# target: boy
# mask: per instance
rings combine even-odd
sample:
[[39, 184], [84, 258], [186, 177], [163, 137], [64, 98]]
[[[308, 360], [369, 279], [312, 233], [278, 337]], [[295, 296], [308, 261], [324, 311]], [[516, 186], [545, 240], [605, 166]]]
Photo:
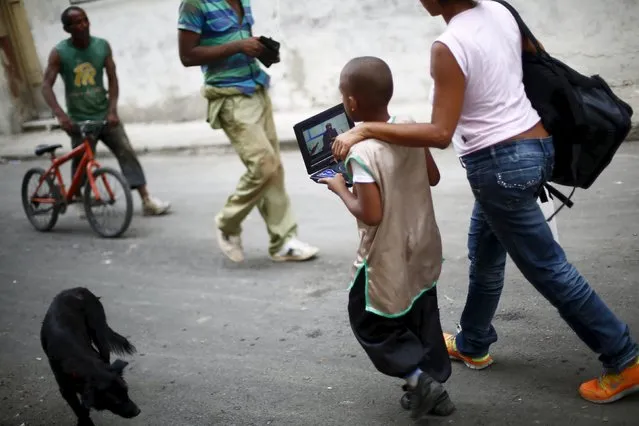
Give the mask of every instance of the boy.
[[[354, 146], [345, 161], [353, 182], [353, 192], [349, 191], [341, 175], [320, 181], [341, 198], [350, 212], [356, 217], [361, 238], [354, 269], [354, 278], [350, 289], [348, 310], [351, 326], [356, 337], [378, 371], [389, 376], [405, 379], [406, 398], [413, 419], [418, 419], [427, 414], [448, 415], [456, 409], [442, 385], [451, 375], [451, 366], [442, 334], [435, 286], [441, 270], [442, 250], [440, 235], [435, 219], [430, 188], [439, 182], [439, 172], [429, 151], [390, 145], [376, 140], [368, 140]], [[393, 93], [393, 83], [391, 71], [385, 62], [375, 57], [359, 57], [350, 61], [341, 72], [339, 87], [346, 112], [354, 122], [400, 122], [388, 114], [388, 105]]]

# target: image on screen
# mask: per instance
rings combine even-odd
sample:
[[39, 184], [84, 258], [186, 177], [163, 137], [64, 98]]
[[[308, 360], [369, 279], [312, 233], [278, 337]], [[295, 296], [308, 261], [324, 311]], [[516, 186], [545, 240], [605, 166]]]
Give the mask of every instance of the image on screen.
[[349, 123], [345, 113], [342, 113], [310, 128], [303, 131], [303, 135], [307, 151], [308, 152], [312, 163], [314, 163], [316, 159], [324, 157], [330, 152], [330, 148], [333, 141], [336, 136], [350, 129]]

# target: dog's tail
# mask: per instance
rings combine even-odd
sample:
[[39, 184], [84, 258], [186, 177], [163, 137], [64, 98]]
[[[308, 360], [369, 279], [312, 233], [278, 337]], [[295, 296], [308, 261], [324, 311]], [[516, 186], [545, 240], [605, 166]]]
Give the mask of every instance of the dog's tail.
[[129, 354], [135, 354], [136, 350], [135, 346], [128, 341], [127, 339], [111, 329], [112, 328], [107, 327], [106, 336], [111, 352], [117, 353], [122, 355]]

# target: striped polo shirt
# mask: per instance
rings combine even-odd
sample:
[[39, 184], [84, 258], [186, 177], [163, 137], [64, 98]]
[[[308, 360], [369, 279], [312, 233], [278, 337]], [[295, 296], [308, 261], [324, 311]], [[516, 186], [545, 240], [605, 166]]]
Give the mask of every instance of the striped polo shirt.
[[[252, 37], [251, 29], [254, 21], [250, 4], [250, 0], [241, 0], [244, 11], [244, 19], [240, 23], [236, 13], [226, 0], [182, 0], [179, 8], [178, 29], [194, 32], [201, 35], [200, 46], [214, 46]], [[259, 65], [256, 59], [242, 53], [238, 53], [227, 58], [201, 66], [204, 77], [205, 84], [221, 88], [234, 87], [246, 94], [253, 94], [259, 86], [268, 88], [270, 78]]]

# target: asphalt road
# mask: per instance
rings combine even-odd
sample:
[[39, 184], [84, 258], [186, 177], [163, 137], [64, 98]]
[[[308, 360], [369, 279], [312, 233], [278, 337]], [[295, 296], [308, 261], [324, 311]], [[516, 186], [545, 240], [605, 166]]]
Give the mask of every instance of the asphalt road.
[[[252, 213], [243, 228], [247, 262], [236, 266], [221, 258], [213, 233], [213, 218], [243, 170], [235, 156], [143, 156], [142, 161], [153, 193], [174, 203], [174, 213], [164, 218], [142, 218], [139, 199], [135, 197], [136, 214], [124, 239], [100, 240], [83, 220], [67, 212], [51, 233], [36, 233], [23, 214], [19, 193], [23, 173], [36, 162], [0, 165], [0, 425], [74, 425], [74, 417], [59, 394], [39, 343], [39, 328], [48, 304], [59, 290], [84, 285], [102, 298], [111, 327], [130, 338], [139, 351], [125, 372], [132, 398], [143, 410], [138, 418], [126, 421], [107, 413], [93, 413], [95, 425], [410, 425], [408, 414], [400, 408], [401, 383], [376, 372], [351, 334], [346, 315], [346, 290], [357, 238], [355, 223], [336, 197], [306, 177], [299, 152], [284, 153], [288, 187], [299, 222], [301, 238], [319, 246], [323, 252], [316, 261], [298, 264], [275, 264], [266, 257], [266, 230], [257, 212]], [[496, 362], [490, 369], [475, 373], [455, 363], [453, 375], [447, 386], [459, 410], [449, 418], [429, 422], [433, 425], [565, 425], [638, 424], [639, 395], [608, 406], [596, 406], [578, 398], [578, 384], [600, 373], [599, 362], [560, 319], [556, 312], [509, 263], [506, 286], [495, 323], [501, 339], [491, 350]], [[576, 206], [559, 215], [559, 235], [570, 258], [639, 338], [637, 275], [639, 271], [639, 166], [639, 144], [625, 144], [593, 189], [576, 192]], [[447, 261], [440, 282], [440, 304], [444, 328], [453, 331], [465, 300], [467, 282], [466, 233], [472, 198], [461, 167], [451, 151], [434, 153], [442, 171], [442, 183], [433, 193]]]

